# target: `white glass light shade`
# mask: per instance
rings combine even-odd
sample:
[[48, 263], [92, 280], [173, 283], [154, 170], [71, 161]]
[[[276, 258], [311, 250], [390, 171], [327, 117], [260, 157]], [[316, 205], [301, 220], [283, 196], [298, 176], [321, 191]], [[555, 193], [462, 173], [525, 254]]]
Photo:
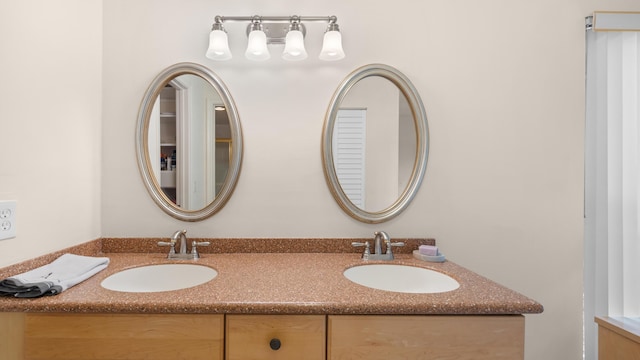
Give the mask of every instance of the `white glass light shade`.
[[221, 30], [214, 30], [210, 32], [209, 43], [209, 47], [206, 53], [206, 57], [215, 60], [228, 60], [232, 58], [232, 55], [228, 43], [228, 38], [226, 32]]
[[282, 57], [283, 59], [293, 61], [306, 59], [308, 56], [304, 46], [304, 37], [302, 32], [298, 30], [292, 30], [287, 33], [285, 41], [285, 46], [284, 51]]
[[266, 35], [264, 31], [258, 30], [254, 30], [249, 33], [248, 44], [245, 54], [246, 58], [257, 61], [261, 61], [269, 59], [270, 55], [267, 46], [267, 40]]
[[331, 61], [343, 59], [345, 56], [342, 46], [342, 42], [341, 33], [338, 31], [328, 31], [324, 33], [323, 46], [320, 54], [319, 59], [327, 61]]

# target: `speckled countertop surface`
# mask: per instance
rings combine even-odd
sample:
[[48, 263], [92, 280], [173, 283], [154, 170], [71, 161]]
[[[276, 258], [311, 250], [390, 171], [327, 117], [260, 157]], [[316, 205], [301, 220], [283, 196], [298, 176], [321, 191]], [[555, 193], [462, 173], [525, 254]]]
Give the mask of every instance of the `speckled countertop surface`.
[[[58, 295], [33, 299], [20, 299], [0, 297], [0, 311], [37, 312], [162, 313], [233, 313], [256, 314], [514, 314], [539, 313], [544, 310], [541, 304], [449, 261], [442, 263], [428, 263], [414, 259], [411, 254], [397, 254], [393, 262], [379, 262], [419, 266], [439, 271], [456, 279], [461, 285], [456, 291], [432, 294], [405, 294], [372, 289], [352, 283], [341, 274], [346, 268], [363, 264], [358, 253], [333, 253], [329, 252], [311, 253], [298, 252], [290, 253], [263, 252], [255, 253], [203, 253], [199, 260], [168, 260], [163, 252], [126, 252], [121, 248], [112, 252], [108, 241], [99, 238], [100, 246], [92, 242], [69, 250], [77, 254], [109, 257], [111, 261], [107, 269], [82, 283]], [[128, 293], [103, 289], [99, 284], [109, 275], [128, 268], [151, 264], [163, 264], [169, 262], [195, 263], [214, 268], [219, 274], [213, 281], [191, 288], [167, 292], [145, 293]], [[60, 254], [53, 255], [0, 270], [0, 279], [49, 261]], [[145, 241], [132, 241], [138, 245]]]

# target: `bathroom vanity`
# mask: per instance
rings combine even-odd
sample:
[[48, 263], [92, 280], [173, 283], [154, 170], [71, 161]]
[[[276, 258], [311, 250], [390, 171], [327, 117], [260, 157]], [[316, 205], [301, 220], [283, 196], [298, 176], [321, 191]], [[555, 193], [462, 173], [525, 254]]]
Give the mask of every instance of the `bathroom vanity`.
[[524, 320], [522, 316], [446, 316], [314, 315], [166, 314], [73, 314], [51, 313], [0, 313], [3, 325], [12, 324], [14, 342], [4, 349], [13, 349], [14, 359], [70, 360], [109, 359], [243, 359], [435, 359], [524, 359]]
[[[84, 282], [56, 296], [33, 299], [0, 298], [0, 345], [8, 359], [371, 359], [524, 359], [524, 314], [540, 313], [544, 310], [539, 303], [448, 261], [441, 263], [429, 263], [414, 259], [409, 253], [397, 254], [392, 263], [428, 268], [448, 275], [459, 282], [460, 287], [454, 291], [426, 294], [399, 293], [373, 289], [352, 283], [342, 275], [344, 269], [364, 264], [357, 252], [332, 252], [318, 245], [320, 241], [299, 239], [300, 247], [316, 248], [316, 254], [286, 245], [281, 253], [276, 248], [254, 245], [250, 252], [234, 252], [234, 244], [243, 249], [242, 243], [230, 241], [226, 252], [218, 246], [208, 250], [215, 253], [203, 253], [197, 264], [213, 268], [219, 273], [214, 279], [201, 285], [181, 290], [149, 293], [119, 292], [105, 289], [100, 284], [107, 277], [124, 269], [145, 265], [187, 261], [167, 260], [164, 253], [148, 252], [156, 239], [117, 240], [101, 239], [71, 250], [79, 254], [108, 256], [112, 261], [107, 269]], [[0, 270], [0, 276], [5, 277], [56, 257], [50, 257]], [[335, 239], [350, 250], [348, 239]], [[211, 239], [219, 244], [225, 240]], [[122, 241], [133, 246], [121, 246]]]

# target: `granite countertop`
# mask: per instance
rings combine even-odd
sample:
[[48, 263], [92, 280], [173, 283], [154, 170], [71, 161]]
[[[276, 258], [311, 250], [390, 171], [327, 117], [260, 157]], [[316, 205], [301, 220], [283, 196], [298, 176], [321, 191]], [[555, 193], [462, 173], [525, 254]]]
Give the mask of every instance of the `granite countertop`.
[[[342, 275], [344, 269], [365, 263], [356, 252], [265, 252], [249, 253], [233, 252], [203, 253], [199, 260], [167, 260], [166, 254], [157, 252], [129, 252], [131, 247], [114, 246], [118, 241], [100, 239], [67, 251], [83, 255], [107, 256], [111, 259], [108, 269], [58, 295], [33, 299], [0, 298], [0, 312], [67, 312], [90, 313], [215, 313], [238, 314], [481, 314], [511, 314], [542, 313], [543, 307], [537, 302], [449, 261], [442, 263], [429, 263], [414, 259], [410, 253], [399, 253], [392, 262], [369, 261], [366, 263], [384, 263], [403, 264], [428, 268], [447, 274], [460, 282], [460, 287], [454, 291], [431, 294], [408, 294], [371, 289], [351, 282]], [[103, 289], [100, 284], [106, 277], [124, 269], [151, 264], [171, 263], [193, 263], [214, 268], [219, 273], [215, 279], [202, 285], [176, 291], [149, 293], [127, 293]], [[56, 253], [33, 262], [26, 262], [0, 270], [1, 279], [55, 258]], [[137, 245], [136, 251], [140, 251], [139, 244], [152, 244], [159, 239], [148, 239], [144, 241], [121, 240]]]

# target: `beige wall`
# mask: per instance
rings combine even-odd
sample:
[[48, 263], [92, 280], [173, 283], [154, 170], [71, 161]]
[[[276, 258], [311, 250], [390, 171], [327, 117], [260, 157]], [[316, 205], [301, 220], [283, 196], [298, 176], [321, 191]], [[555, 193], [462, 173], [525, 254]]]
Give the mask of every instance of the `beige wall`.
[[[104, 0], [103, 19], [99, 1], [62, 1], [0, 2], [0, 31], [9, 41], [0, 60], [5, 85], [2, 89], [1, 143], [15, 149], [0, 169], [0, 197], [19, 199], [19, 238], [0, 242], [2, 265], [101, 236], [167, 236], [180, 227], [194, 236], [219, 237], [362, 237], [382, 228], [394, 236], [432, 236], [451, 260], [542, 302], [545, 314], [527, 316], [527, 360], [582, 358], [582, 240], [584, 96], [584, 17], [594, 10], [640, 10], [638, 0], [484, 1], [461, 0], [436, 2], [401, 0], [385, 9], [365, 0], [309, 2], [289, 0], [220, 2], [209, 0], [174, 1], [164, 0]], [[332, 199], [321, 172], [320, 143], [323, 116], [334, 89], [346, 74], [360, 65], [375, 62], [391, 64], [409, 76], [425, 102], [432, 138], [427, 176], [414, 202], [401, 217], [381, 225], [360, 224], [344, 214]], [[167, 216], [154, 205], [141, 182], [134, 156], [134, 127], [139, 104], [147, 85], [160, 70], [181, 60], [203, 63], [223, 78], [238, 104], [246, 145], [243, 169], [235, 194], [222, 212], [200, 223], [182, 223]], [[348, 58], [335, 64], [311, 60], [290, 64], [276, 57], [266, 63], [250, 63], [242, 58], [244, 24], [228, 24], [235, 60], [219, 64], [203, 57], [213, 15], [248, 15], [257, 14], [338, 15]], [[321, 26], [309, 26], [307, 42], [311, 58], [319, 51]], [[104, 41], [102, 65], [100, 59], [101, 29]], [[40, 33], [53, 39], [43, 45]], [[49, 49], [42, 56], [36, 45]]]
[[29, 258], [100, 237], [101, 147], [102, 51], [102, 2], [97, 0], [33, 1], [16, 1], [0, 0], [0, 77], [2, 81], [0, 88], [0, 167], [0, 200], [17, 200], [17, 238], [0, 241], [0, 267]]
[[[105, 1], [105, 47], [103, 236], [167, 236], [182, 226], [195, 236], [218, 237], [290, 237], [371, 236], [374, 230], [385, 230], [394, 236], [434, 236], [451, 260], [544, 303], [546, 313], [527, 317], [526, 342], [527, 359], [577, 360], [582, 358], [582, 246], [584, 79], [584, 17], [594, 10], [613, 7], [605, 0], [586, 4], [579, 0], [523, 2], [505, 1], [478, 2], [465, 0], [435, 2], [400, 0], [393, 7], [381, 8], [366, 0], [309, 2], [286, 0], [266, 2], [256, 0], [220, 3], [205, 0], [185, 2], [171, 1]], [[152, 77], [171, 63], [189, 60], [207, 65], [225, 81], [237, 103], [243, 126], [246, 148], [242, 173], [235, 194], [225, 208], [209, 220], [188, 225], [169, 218], [152, 203], [138, 176], [133, 150], [133, 129], [140, 99]], [[320, 141], [324, 113], [335, 88], [347, 73], [362, 65], [375, 62], [387, 63], [404, 72], [416, 86], [425, 102], [431, 135], [430, 157], [425, 181], [414, 202], [402, 216], [381, 226], [357, 223], [341, 211], [329, 193], [322, 172]], [[254, 64], [242, 58], [245, 24], [227, 24], [235, 59], [221, 64], [204, 58], [208, 30], [215, 15], [288, 14], [338, 15], [348, 58], [335, 64], [311, 59], [301, 63], [285, 63], [275, 51], [270, 62]], [[320, 43], [321, 26], [309, 26], [307, 40], [310, 59], [316, 56]], [[620, 5], [640, 9], [636, 0], [620, 1]], [[121, 147], [107, 145], [116, 139]]]

